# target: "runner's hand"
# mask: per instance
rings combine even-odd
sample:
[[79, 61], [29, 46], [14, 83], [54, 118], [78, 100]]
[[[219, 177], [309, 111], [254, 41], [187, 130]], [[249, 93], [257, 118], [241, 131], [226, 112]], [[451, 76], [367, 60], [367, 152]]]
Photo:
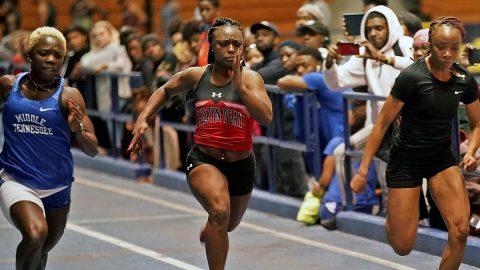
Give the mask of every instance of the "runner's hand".
[[362, 175], [357, 173], [351, 181], [350, 184], [350, 186], [353, 192], [358, 193], [362, 193], [365, 191], [366, 183], [366, 175]]
[[82, 131], [83, 129], [82, 124], [83, 126], [82, 122], [84, 115], [81, 109], [80, 110], [80, 106], [71, 99], [69, 99], [68, 102], [68, 111], [69, 109], [67, 120], [69, 126], [72, 133], [78, 133]]
[[234, 60], [231, 73], [231, 80], [233, 84], [236, 88], [241, 88], [243, 87], [242, 70], [242, 66], [241, 62], [242, 60], [243, 50], [244, 49], [240, 48], [237, 53]]
[[136, 122], [132, 133], [133, 137], [127, 150], [127, 152], [130, 152], [130, 158], [133, 162], [134, 161], [138, 159], [138, 157], [142, 155], [143, 149], [142, 137], [144, 133], [147, 129], [148, 125], [145, 119], [141, 118], [138, 118]]
[[464, 156], [463, 159], [462, 164], [464, 169], [468, 172], [473, 172], [477, 167], [477, 159], [472, 155], [467, 152]]

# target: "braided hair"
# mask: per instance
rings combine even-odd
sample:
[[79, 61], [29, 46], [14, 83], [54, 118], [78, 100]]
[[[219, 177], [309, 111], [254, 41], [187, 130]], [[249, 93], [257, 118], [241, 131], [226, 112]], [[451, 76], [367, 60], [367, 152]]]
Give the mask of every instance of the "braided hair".
[[[241, 30], [239, 22], [235, 20], [228, 18], [220, 18], [216, 20], [212, 26], [208, 31], [208, 40], [209, 44], [208, 57], [208, 64], [213, 64], [215, 60], [215, 57], [214, 52], [212, 48], [212, 44], [214, 40], [214, 31], [219, 28], [225, 26], [235, 26], [239, 28]], [[242, 34], [243, 36], [243, 32], [242, 30]]]
[[430, 25], [429, 30], [429, 40], [431, 40], [432, 32], [437, 28], [442, 25], [447, 25], [458, 29], [460, 32], [462, 36], [462, 41], [465, 37], [466, 33], [463, 23], [460, 20], [455, 17], [447, 16], [442, 16], [433, 21]]

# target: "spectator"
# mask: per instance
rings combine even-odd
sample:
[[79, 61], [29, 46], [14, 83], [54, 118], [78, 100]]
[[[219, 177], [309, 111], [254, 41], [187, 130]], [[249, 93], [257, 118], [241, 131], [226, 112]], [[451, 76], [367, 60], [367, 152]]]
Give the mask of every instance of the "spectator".
[[[394, 83], [395, 79], [401, 71], [412, 63], [412, 38], [403, 35], [403, 30], [396, 16], [391, 9], [385, 6], [377, 6], [367, 11], [361, 23], [361, 43], [365, 48], [365, 53], [360, 57], [352, 57], [342, 65], [338, 65], [334, 62], [340, 60], [340, 56], [335, 45], [332, 45], [329, 50], [329, 55], [326, 61], [326, 67], [324, 76], [327, 86], [331, 89], [342, 89], [362, 86], [366, 85], [369, 93], [381, 96], [387, 96]], [[372, 127], [371, 123], [375, 121], [383, 103], [371, 102], [367, 109], [367, 118], [365, 130], [358, 131], [365, 135], [362, 139], [359, 138], [357, 147], [364, 143]], [[382, 205], [386, 211], [387, 196], [387, 189], [385, 183], [385, 162], [376, 162], [377, 174], [384, 193], [382, 197], [383, 201]], [[337, 171], [344, 171], [340, 167]]]
[[372, 8], [376, 6], [382, 5], [384, 6], [388, 6], [388, 0], [363, 0], [363, 12], [366, 12]]
[[[345, 195], [344, 187], [344, 183], [339, 181], [338, 175], [335, 170], [334, 150], [345, 141], [342, 136], [331, 139], [325, 148], [324, 153], [325, 157], [323, 162], [322, 173], [318, 181], [313, 182], [312, 192], [317, 196], [322, 198], [319, 212], [320, 224], [330, 230], [336, 228], [335, 218], [339, 211], [346, 207], [343, 203]], [[377, 176], [374, 164], [371, 164], [368, 171], [367, 178], [367, 183], [365, 192], [355, 194], [353, 210], [356, 211], [375, 215], [378, 211], [379, 201], [376, 195]], [[363, 127], [365, 120], [365, 110], [360, 106], [355, 106], [350, 112], [349, 122], [351, 134], [356, 133], [359, 129]], [[354, 164], [354, 170], [357, 171], [360, 164], [358, 160]]]
[[301, 5], [303, 6], [309, 4], [315, 5], [320, 10], [323, 15], [323, 19], [320, 21], [326, 25], [328, 25], [330, 24], [332, 15], [329, 3], [328, 2], [330, 1], [320, 0], [307, 0]]
[[52, 4], [50, 0], [35, 0], [35, 1], [37, 5], [37, 14], [38, 22], [39, 26], [49, 26], [53, 27], [56, 26], [57, 20], [57, 14], [55, 6]]
[[314, 21], [310, 20], [311, 21], [306, 21], [301, 25], [297, 29], [297, 35], [302, 38], [303, 44], [304, 46], [318, 49], [321, 54], [323, 59], [327, 58], [328, 52], [326, 48], [330, 43], [330, 34], [329, 30], [327, 26], [318, 21]]
[[309, 20], [318, 21], [322, 23], [325, 24], [325, 19], [324, 15], [318, 6], [317, 6], [313, 4], [306, 4], [304, 5], [303, 5], [297, 10], [296, 15], [296, 19], [295, 24], [296, 28], [297, 28], [304, 24], [305, 21], [311, 21]]
[[130, 26], [140, 33], [144, 33], [146, 24], [148, 19], [146, 12], [140, 7], [136, 1], [128, 0], [116, 0], [117, 3], [120, 4], [122, 11], [122, 26]]
[[147, 91], [151, 87], [154, 81], [154, 65], [152, 61], [144, 55], [141, 42], [141, 36], [138, 34], [131, 34], [126, 40], [125, 44], [127, 53], [132, 64], [132, 71], [136, 71], [141, 72], [143, 83], [142, 90], [144, 87]]
[[[250, 26], [250, 31], [255, 37], [255, 42], [256, 48], [263, 54], [263, 60], [260, 62], [251, 66], [251, 69], [259, 73], [266, 84], [276, 84], [278, 79], [286, 75], [287, 71], [283, 67], [278, 52], [275, 47], [279, 42], [279, 31], [273, 23], [266, 21], [260, 21]], [[281, 165], [290, 162], [295, 165], [291, 159], [287, 149], [283, 149], [278, 146], [258, 145], [254, 145], [254, 150], [257, 157], [258, 164], [257, 168], [259, 177], [256, 185], [261, 188], [267, 188], [268, 184], [265, 182], [267, 178], [267, 164], [272, 162], [269, 157], [270, 153], [275, 157], [273, 162], [275, 169], [270, 176], [278, 183], [291, 183], [291, 186], [296, 188], [275, 187], [280, 193], [302, 197], [306, 191], [305, 184], [300, 187], [297, 183], [305, 181], [302, 179], [298, 179], [299, 176], [303, 177], [301, 173], [289, 172], [285, 171]], [[274, 121], [271, 126], [272, 135], [278, 138], [293, 139], [293, 115], [286, 107], [282, 99], [273, 99], [275, 109], [275, 119], [280, 119], [276, 117], [284, 116], [282, 119]], [[266, 129], [262, 128], [262, 133], [266, 134]], [[297, 174], [291, 177], [287, 173]]]
[[[180, 21], [181, 23], [181, 19], [179, 15], [180, 9], [180, 5], [179, 1], [175, 0], [166, 0], [160, 10], [161, 20], [161, 28], [164, 34], [165, 33], [170, 33], [169, 29], [171, 24], [175, 22], [176, 21]], [[165, 45], [168, 52], [172, 49], [174, 41], [173, 43], [170, 38], [166, 38]]]
[[[341, 93], [331, 91], [324, 82], [324, 75], [321, 73], [323, 60], [319, 51], [314, 48], [307, 47], [300, 50], [295, 58], [296, 75], [288, 75], [282, 78], [278, 82], [278, 86], [282, 89], [289, 91], [294, 91], [294, 89], [308, 89], [315, 92], [315, 96], [318, 104], [318, 123], [319, 143], [317, 151], [322, 154], [329, 141], [335, 137], [343, 135], [344, 124], [343, 123], [344, 116], [343, 109], [343, 101]], [[304, 112], [302, 97], [297, 97], [295, 112], [295, 134], [298, 140], [305, 141], [304, 126], [305, 119], [303, 118]], [[322, 166], [319, 164], [313, 164], [313, 158], [307, 155], [307, 166], [309, 173], [313, 173], [314, 166]]]
[[[176, 58], [172, 53], [166, 52], [163, 44], [159, 36], [155, 34], [148, 34], [142, 37], [142, 47], [145, 55], [153, 61], [155, 72], [155, 81], [152, 89], [160, 87], [171, 78], [175, 70], [177, 62]], [[170, 126], [165, 126], [162, 128], [164, 137], [165, 144], [169, 146], [168, 151], [164, 151], [164, 158], [166, 162], [166, 168], [176, 170], [182, 167], [183, 161], [187, 151], [185, 146], [186, 136], [186, 132], [178, 132]], [[177, 95], [179, 96], [172, 97], [164, 107], [160, 114], [161, 120], [170, 122], [183, 123], [185, 112], [185, 107], [183, 95]], [[180, 149], [179, 140], [182, 141], [182, 149]]]
[[279, 33], [276, 27], [273, 23], [266, 21], [260, 21], [262, 22], [254, 23], [250, 28], [251, 32], [255, 35], [255, 43], [257, 48], [262, 54], [264, 58], [261, 62], [256, 64], [252, 66], [252, 69], [259, 73], [262, 77], [266, 84], [276, 84], [278, 79], [286, 75], [286, 73], [282, 66], [279, 56], [278, 52], [275, 48], [279, 41]]
[[0, 5], [0, 24], [3, 28], [0, 34], [7, 35], [15, 31], [20, 29], [21, 21], [21, 15], [18, 9], [18, 0], [4, 0]]
[[[96, 101], [96, 108], [101, 112], [112, 112], [111, 80], [109, 76], [98, 76], [103, 71], [108, 71], [127, 72], [131, 71], [132, 64], [124, 47], [120, 45], [119, 37], [119, 33], [112, 24], [106, 21], [100, 21], [95, 23], [90, 31], [90, 46], [91, 50], [81, 58], [80, 63], [83, 73], [89, 75], [95, 75], [95, 86], [94, 90]], [[98, 134], [99, 144], [102, 148], [101, 150], [102, 154], [106, 154], [112, 143], [116, 145], [120, 146], [120, 142], [112, 142], [108, 139], [113, 137], [113, 127], [111, 122], [107, 123], [107, 129], [105, 123], [97, 118], [94, 122], [95, 129], [99, 131]], [[118, 108], [122, 108], [123, 106], [131, 96], [131, 90], [128, 77], [120, 77], [118, 80], [118, 88], [119, 104], [115, 104]], [[121, 136], [116, 137], [121, 139]]]
[[157, 34], [148, 34], [143, 36], [141, 40], [142, 49], [145, 55], [153, 62], [154, 66], [155, 81], [153, 86], [150, 88], [154, 89], [162, 85], [173, 75], [177, 62], [175, 55], [171, 53], [166, 51], [163, 43], [160, 38]]
[[290, 74], [294, 74], [296, 72], [295, 69], [295, 58], [298, 52], [302, 47], [301, 45], [294, 41], [290, 40], [286, 40], [279, 45], [279, 52], [283, 68]]
[[67, 50], [68, 50], [63, 69], [63, 75], [67, 81], [70, 86], [75, 87], [81, 92], [87, 103], [87, 108], [92, 108], [91, 100], [88, 99], [85, 95], [86, 87], [87, 89], [85, 78], [82, 73], [81, 68], [80, 61], [83, 56], [84, 55], [89, 52], [90, 48], [89, 43], [88, 32], [81, 27], [75, 25], [68, 28], [64, 31], [64, 36], [66, 37], [67, 45]]
[[261, 62], [263, 59], [264, 58], [261, 52], [257, 49], [256, 44], [250, 44], [250, 45], [244, 48], [244, 53], [245, 65], [248, 67], [250, 67], [256, 64]]
[[201, 46], [200, 42], [201, 28], [201, 22], [197, 20], [193, 19], [184, 23], [181, 28], [182, 37], [182, 41], [177, 49], [174, 48], [173, 52], [177, 55], [182, 53], [183, 57], [178, 57], [181, 64], [178, 70], [183, 70], [188, 67], [197, 66], [197, 57]]
[[422, 23], [420, 19], [414, 14], [406, 11], [402, 11], [398, 13], [398, 18], [401, 25], [404, 31], [404, 35], [407, 36], [413, 37], [414, 34], [421, 29], [422, 29]]
[[95, 4], [95, 1], [91, 0], [75, 0], [70, 7], [69, 12], [71, 16], [72, 20], [72, 25], [77, 25], [81, 26], [84, 30], [90, 30], [93, 24], [93, 18], [96, 13], [100, 16], [100, 20], [106, 20], [108, 15], [107, 11]]
[[202, 32], [199, 38], [200, 44], [199, 50], [197, 58], [197, 66], [203, 66], [208, 64], [209, 45], [208, 40], [208, 31], [213, 24], [220, 13], [220, 0], [199, 0], [197, 7], [201, 18], [202, 24], [201, 28]]

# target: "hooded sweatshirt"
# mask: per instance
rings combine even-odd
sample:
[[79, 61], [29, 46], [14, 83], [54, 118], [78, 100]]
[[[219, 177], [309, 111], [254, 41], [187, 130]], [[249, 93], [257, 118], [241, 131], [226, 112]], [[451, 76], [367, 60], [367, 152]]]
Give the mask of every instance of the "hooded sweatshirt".
[[[388, 96], [396, 78], [401, 71], [413, 63], [412, 46], [414, 40], [410, 37], [404, 36], [404, 32], [397, 17], [392, 10], [385, 6], [381, 5], [368, 10], [362, 20], [361, 25], [361, 39], [367, 39], [365, 31], [367, 19], [368, 15], [372, 12], [377, 12], [383, 14], [387, 21], [389, 35], [386, 44], [379, 50], [384, 54], [394, 59], [395, 65], [391, 66], [372, 59], [367, 59], [365, 64], [363, 58], [357, 57], [352, 57], [345, 63], [341, 65], [333, 64], [330, 69], [326, 69], [324, 74], [325, 82], [329, 88], [338, 91], [349, 88], [367, 85], [369, 93], [380, 96]], [[367, 123], [375, 122], [383, 102], [379, 102], [367, 107]], [[403, 56], [395, 56], [393, 46], [397, 41]]]

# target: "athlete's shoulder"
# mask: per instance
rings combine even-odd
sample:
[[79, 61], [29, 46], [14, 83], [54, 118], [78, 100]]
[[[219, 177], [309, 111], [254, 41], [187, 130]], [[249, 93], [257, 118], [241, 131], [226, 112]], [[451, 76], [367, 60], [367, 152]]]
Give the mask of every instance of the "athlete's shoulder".
[[242, 73], [245, 78], [249, 80], [251, 79], [255, 80], [260, 79], [263, 81], [263, 79], [259, 73], [249, 68], [244, 66], [243, 68], [242, 66]]
[[195, 85], [197, 81], [198, 82], [206, 70], [209, 66], [207, 64], [206, 66], [198, 67], [190, 67], [176, 73], [174, 76], [175, 77], [185, 82], [190, 81], [188, 82], [193, 82]]
[[15, 80], [17, 76], [11, 75], [5, 75], [0, 77], [0, 96], [2, 97], [7, 97], [13, 87]]
[[427, 71], [428, 71], [426, 65], [424, 58], [420, 58], [414, 62], [406, 68], [400, 73], [399, 77], [406, 80], [423, 77]]

